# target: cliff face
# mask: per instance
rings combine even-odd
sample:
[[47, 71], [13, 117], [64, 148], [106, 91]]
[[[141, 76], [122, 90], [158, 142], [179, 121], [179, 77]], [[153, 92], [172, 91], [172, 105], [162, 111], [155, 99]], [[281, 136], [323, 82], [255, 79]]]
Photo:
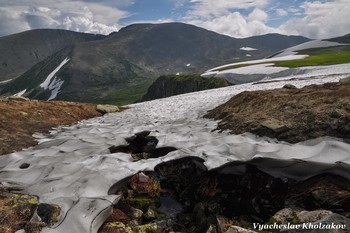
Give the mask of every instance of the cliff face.
[[143, 96], [142, 101], [145, 101], [162, 98], [187, 93], [204, 90], [222, 87], [228, 86], [228, 83], [224, 79], [216, 78], [204, 78], [199, 75], [195, 74], [189, 75], [164, 75], [159, 77], [149, 88], [147, 93]]

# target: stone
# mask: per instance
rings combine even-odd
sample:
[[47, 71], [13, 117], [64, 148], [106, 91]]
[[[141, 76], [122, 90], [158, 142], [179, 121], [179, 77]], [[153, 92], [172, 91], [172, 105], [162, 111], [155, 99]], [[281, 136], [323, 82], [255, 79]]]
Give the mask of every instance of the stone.
[[149, 136], [150, 131], [143, 131], [125, 139], [128, 145], [124, 145], [114, 146], [109, 147], [109, 151], [112, 153], [128, 153], [132, 155], [133, 161], [138, 161], [142, 159], [157, 158], [165, 155], [178, 149], [173, 147], [168, 147], [156, 148], [158, 143], [158, 139], [153, 136]]
[[101, 112], [99, 113], [104, 114], [118, 112], [120, 111], [119, 107], [114, 105], [109, 105], [107, 104], [105, 105], [100, 104], [96, 106], [96, 111]]
[[275, 222], [279, 224], [287, 224], [288, 222], [293, 223], [299, 223], [299, 220], [297, 216], [297, 211], [290, 208], [285, 208], [281, 210], [274, 214], [270, 220], [270, 222]]
[[342, 84], [346, 84], [350, 83], [350, 76], [347, 77], [339, 80], [339, 82]]
[[283, 87], [283, 88], [288, 89], [297, 89], [297, 87], [291, 84], [285, 84]]
[[260, 125], [271, 130], [276, 133], [279, 133], [287, 130], [288, 128], [286, 124], [276, 119], [271, 118], [260, 123]]
[[18, 167], [21, 169], [25, 169], [29, 167], [31, 165], [27, 163], [23, 163]]
[[131, 207], [131, 217], [134, 219], [140, 219], [142, 217], [143, 213], [143, 211], [139, 209]]
[[313, 222], [318, 221], [332, 214], [333, 214], [333, 212], [328, 210], [316, 210], [312, 211], [302, 211], [297, 214], [297, 216], [300, 222], [302, 223]]
[[151, 208], [148, 208], [146, 212], [144, 213], [144, 217], [149, 220], [157, 219], [156, 218], [157, 216], [156, 211]]
[[318, 221], [327, 216], [333, 214], [333, 212], [328, 210], [318, 210], [310, 211], [300, 210], [296, 210], [289, 208], [284, 208], [276, 213], [270, 220], [270, 222], [275, 222], [279, 224], [288, 224], [286, 223], [298, 224]]
[[60, 207], [56, 205], [53, 205], [44, 203], [40, 203], [37, 208], [37, 213], [41, 220], [46, 223], [50, 225], [58, 221], [60, 214]]

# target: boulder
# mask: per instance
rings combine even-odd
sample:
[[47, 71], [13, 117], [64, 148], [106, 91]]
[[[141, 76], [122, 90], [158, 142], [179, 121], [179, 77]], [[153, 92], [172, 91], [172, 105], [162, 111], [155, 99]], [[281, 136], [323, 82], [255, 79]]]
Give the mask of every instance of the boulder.
[[100, 104], [96, 106], [96, 111], [100, 112], [102, 114], [112, 113], [120, 111], [119, 107], [114, 105], [106, 105], [108, 104], [104, 105]]
[[288, 89], [297, 89], [297, 87], [291, 84], [285, 84], [283, 87], [283, 88]]
[[339, 80], [339, 82], [342, 84], [346, 84], [350, 83], [350, 76], [347, 77]]

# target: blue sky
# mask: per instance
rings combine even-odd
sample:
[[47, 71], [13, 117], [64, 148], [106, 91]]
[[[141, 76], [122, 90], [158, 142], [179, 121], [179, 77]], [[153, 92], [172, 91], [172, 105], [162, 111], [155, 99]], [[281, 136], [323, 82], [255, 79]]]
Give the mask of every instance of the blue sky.
[[0, 36], [6, 35], [37, 28], [58, 28], [84, 32], [108, 34], [130, 24], [141, 23], [184, 22], [208, 29], [219, 33], [239, 38], [270, 33], [301, 35], [313, 38], [329, 38], [350, 33], [350, 21], [348, 17], [350, 10], [350, 0], [33, 0], [29, 1], [21, 0], [0, 0]]

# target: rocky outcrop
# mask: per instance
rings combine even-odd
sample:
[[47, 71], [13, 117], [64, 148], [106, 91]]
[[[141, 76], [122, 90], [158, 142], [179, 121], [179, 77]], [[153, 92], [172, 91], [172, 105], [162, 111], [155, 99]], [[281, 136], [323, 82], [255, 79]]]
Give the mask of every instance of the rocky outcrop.
[[1, 218], [0, 225], [0, 232], [15, 232], [22, 229], [26, 232], [39, 233], [41, 229], [47, 226], [51, 226], [56, 223], [59, 219], [60, 215], [60, 207], [56, 205], [51, 205], [49, 204], [39, 203], [38, 197], [25, 194], [13, 193], [8, 190], [0, 188], [0, 214]]
[[[321, 174], [305, 180], [295, 180], [282, 177], [274, 177], [260, 170], [258, 166], [248, 162], [233, 163], [209, 172], [204, 165], [201, 159], [194, 157], [188, 157], [181, 159], [165, 162], [156, 166], [154, 172], [141, 172], [131, 177], [126, 184], [116, 193], [122, 195], [122, 200], [115, 205], [111, 216], [100, 229], [99, 233], [114, 232], [141, 232], [141, 228], [148, 232], [184, 232], [231, 233], [235, 232], [246, 233], [262, 232], [259, 227], [286, 224], [296, 226], [302, 224], [332, 224], [330, 219], [348, 230], [350, 211], [350, 186], [348, 180], [339, 176], [327, 174]], [[322, 198], [314, 195], [315, 192], [322, 193], [331, 193], [334, 195], [323, 195]], [[303, 231], [286, 231], [289, 232], [305, 232], [305, 225]], [[281, 232], [277, 230], [265, 232]]]
[[227, 82], [223, 79], [217, 78], [204, 78], [199, 75], [194, 74], [192, 75], [168, 75], [160, 76], [149, 88], [146, 94], [143, 96], [142, 101], [145, 101], [162, 98], [187, 93], [204, 90], [222, 87], [228, 86]]
[[219, 120], [218, 129], [223, 130], [229, 129], [233, 134], [240, 134], [246, 132], [250, 132], [262, 136], [266, 136], [287, 142], [294, 143], [323, 136], [330, 136], [342, 138], [346, 140], [350, 139], [350, 127], [348, 123], [350, 119], [350, 84], [343, 81], [340, 83], [330, 83], [319, 86], [314, 85], [305, 87], [301, 89], [297, 89], [289, 86], [281, 89], [263, 91], [245, 92], [239, 94], [230, 99], [228, 102], [210, 111], [205, 117], [212, 118]]

